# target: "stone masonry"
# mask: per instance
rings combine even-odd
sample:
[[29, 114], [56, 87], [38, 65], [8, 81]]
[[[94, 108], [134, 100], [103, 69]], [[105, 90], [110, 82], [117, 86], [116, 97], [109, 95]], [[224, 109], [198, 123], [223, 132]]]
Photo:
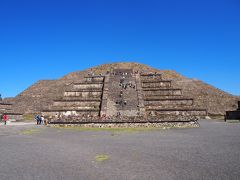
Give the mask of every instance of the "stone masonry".
[[8, 115], [9, 120], [22, 120], [22, 114], [20, 113], [14, 112], [12, 109], [12, 104], [10, 103], [4, 102], [1, 98], [0, 101], [0, 116], [1, 118], [4, 114]]
[[191, 122], [207, 115], [207, 110], [199, 108], [194, 106], [194, 99], [182, 96], [182, 89], [172, 87], [172, 81], [163, 78], [162, 74], [158, 73], [143, 73], [130, 68], [126, 68], [122, 69], [118, 68], [113, 68], [104, 74], [96, 75], [94, 73], [90, 73], [84, 77], [84, 80], [80, 82], [72, 82], [64, 92], [62, 97], [54, 100], [53, 104], [43, 111], [43, 115], [49, 119], [51, 123], [64, 124], [87, 123], [142, 123]]

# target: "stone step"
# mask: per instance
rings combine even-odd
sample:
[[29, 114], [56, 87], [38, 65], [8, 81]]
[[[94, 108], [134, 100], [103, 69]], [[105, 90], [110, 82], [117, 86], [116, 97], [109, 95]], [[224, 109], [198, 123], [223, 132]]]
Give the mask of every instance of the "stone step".
[[10, 104], [1, 104], [0, 107], [0, 109], [5, 109], [9, 108], [10, 109], [12, 105]]
[[189, 106], [193, 105], [193, 99], [191, 98], [166, 98], [168, 99], [164, 98], [160, 98], [153, 100], [149, 100], [145, 101], [145, 106], [168, 106], [168, 107], [172, 105], [173, 106], [175, 105], [180, 106], [185, 105]]
[[58, 121], [65, 117], [70, 117], [73, 121], [75, 117], [76, 118], [82, 119], [82, 117], [91, 117], [91, 116], [95, 117], [99, 117], [99, 114], [100, 112], [96, 110], [83, 110], [85, 111], [81, 110], [44, 110], [43, 113], [43, 115], [51, 121]]
[[98, 101], [55, 101], [53, 104], [53, 106], [62, 106], [60, 107], [64, 106], [62, 107], [66, 106], [67, 107], [72, 106], [87, 107], [100, 106], [100, 102]]
[[53, 106], [49, 109], [45, 109], [44, 112], [49, 112], [54, 111], [54, 112], [69, 111], [76, 111], [78, 112], [85, 111], [83, 112], [87, 111], [85, 112], [94, 111], [98, 111], [101, 109], [98, 107], [87, 107], [71, 106], [72, 107], [66, 106]]
[[67, 97], [62, 97], [58, 99], [53, 100], [55, 101], [59, 101], [63, 102], [68, 101], [72, 101], [87, 102], [101, 102], [101, 98], [100, 97], [98, 98], [84, 98], [77, 96], [71, 96]]
[[193, 100], [193, 98], [190, 98], [178, 95], [167, 95], [165, 96], [148, 96], [143, 99], [146, 101], [159, 101], [164, 100], [162, 101], [167, 100], [186, 100], [184, 99], [189, 100]]
[[67, 92], [102, 92], [102, 88], [92, 88], [88, 89], [75, 89], [64, 91]]
[[182, 90], [180, 89], [175, 89], [168, 86], [160, 86], [156, 87], [142, 87], [143, 92], [148, 91], [156, 91], [161, 90], [159, 91], [164, 90], [162, 91], [166, 90], [164, 91], [171, 90]]
[[156, 82], [152, 82], [146, 81], [148, 82], [142, 82], [142, 88], [156, 88], [165, 87], [169, 87], [167, 88], [171, 87], [171, 81], [161, 82], [163, 81]]
[[151, 96], [155, 96], [168, 95], [182, 95], [182, 90], [180, 89], [163, 89], [157, 88], [155, 89], [143, 89], [143, 90], [145, 97]]
[[103, 84], [96, 84], [90, 83], [92, 84], [74, 84], [73, 86], [74, 90], [102, 90], [103, 86]]
[[84, 78], [104, 78], [106, 76], [102, 75], [87, 75], [89, 76], [84, 76]]
[[95, 85], [103, 84], [103, 82], [95, 81], [97, 82], [74, 82], [73, 85], [88, 85], [97, 84]]
[[148, 109], [152, 109], [151, 110], [155, 109], [159, 110], [157, 109], [186, 109], [193, 108], [193, 106], [191, 105], [187, 105], [173, 104], [169, 104], [165, 105], [146, 105], [144, 106], [148, 112]]
[[12, 104], [11, 103], [1, 102], [0, 101], [0, 106], [4, 105], [8, 105], [11, 106]]
[[156, 80], [152, 79], [154, 80], [142, 80], [141, 82], [145, 84], [146, 83], [170, 83], [173, 81], [169, 80], [165, 80], [159, 79], [161, 80]]
[[182, 91], [182, 89], [178, 88], [144, 88], [143, 90], [144, 92], [149, 91]]
[[141, 74], [140, 77], [141, 77], [141, 81], [151, 81], [158, 80], [162, 80], [162, 74]]
[[104, 76], [86, 76], [84, 77], [85, 81], [86, 82], [103, 82], [104, 80]]
[[79, 92], [73, 91], [66, 91], [65, 93], [64, 91], [64, 96], [67, 97], [74, 97], [89, 98], [100, 98], [102, 95], [102, 91], [83, 91]]
[[143, 77], [147, 76], [147, 77], [151, 76], [149, 77], [155, 76], [153, 77], [157, 76], [161, 76], [162, 78], [162, 74], [160, 73], [141, 73], [140, 76]]
[[146, 111], [149, 113], [147, 114], [151, 116], [166, 115], [175, 115], [192, 116], [206, 116], [207, 114], [207, 113], [206, 109], [190, 108], [146, 108]]

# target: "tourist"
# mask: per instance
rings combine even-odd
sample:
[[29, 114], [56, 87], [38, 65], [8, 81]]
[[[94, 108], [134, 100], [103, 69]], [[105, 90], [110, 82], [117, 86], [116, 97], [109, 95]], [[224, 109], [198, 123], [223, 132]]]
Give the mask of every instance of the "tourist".
[[40, 115], [37, 116], [38, 120], [38, 125], [41, 125], [41, 119]]
[[41, 118], [38, 114], [37, 116], [36, 114], [35, 119], [37, 121], [37, 125], [40, 125], [41, 123]]
[[45, 120], [44, 116], [41, 116], [41, 124], [45, 125], [43, 124], [45, 124]]
[[44, 121], [45, 125], [48, 125], [48, 119], [46, 117]]
[[3, 116], [4, 124], [7, 125], [8, 117], [5, 113]]
[[59, 120], [59, 116], [57, 112], [54, 116], [54, 120]]
[[38, 126], [38, 121], [37, 114], [34, 119], [36, 120]]

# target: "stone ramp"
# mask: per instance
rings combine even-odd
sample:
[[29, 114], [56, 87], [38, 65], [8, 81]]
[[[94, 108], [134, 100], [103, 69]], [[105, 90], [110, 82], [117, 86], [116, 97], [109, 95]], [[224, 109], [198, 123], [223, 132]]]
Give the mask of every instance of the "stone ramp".
[[139, 110], [138, 107], [138, 98], [136, 86], [136, 78], [133, 74], [132, 71], [122, 69], [120, 70], [116, 70], [110, 75], [109, 82], [108, 105], [107, 115], [110, 116], [114, 116], [118, 115], [125, 116], [137, 116]]

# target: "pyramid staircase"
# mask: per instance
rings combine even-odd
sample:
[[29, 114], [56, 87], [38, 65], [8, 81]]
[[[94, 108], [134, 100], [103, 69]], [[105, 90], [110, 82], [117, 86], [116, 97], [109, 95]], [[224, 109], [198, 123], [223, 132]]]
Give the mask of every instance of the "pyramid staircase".
[[132, 73], [132, 71], [128, 70], [120, 69], [116, 69], [118, 70], [113, 70], [109, 78], [109, 85], [108, 102], [107, 115], [110, 116], [116, 116], [114, 115], [123, 116], [137, 116], [138, 114], [138, 98], [136, 88], [136, 78]]

